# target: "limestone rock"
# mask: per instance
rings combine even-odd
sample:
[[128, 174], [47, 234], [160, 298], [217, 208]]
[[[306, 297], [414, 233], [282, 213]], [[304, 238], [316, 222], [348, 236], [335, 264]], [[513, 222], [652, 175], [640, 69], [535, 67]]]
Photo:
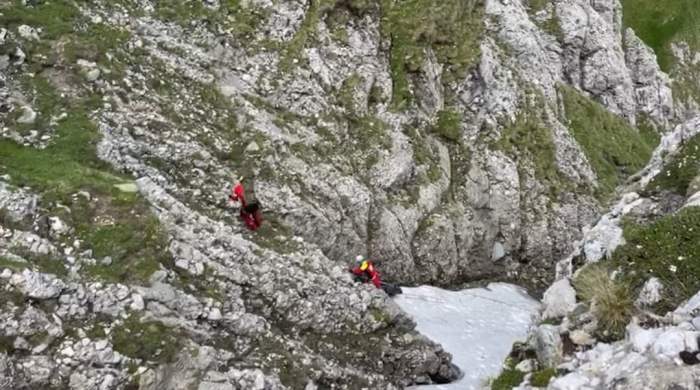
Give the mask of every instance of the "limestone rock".
[[561, 279], [553, 284], [545, 293], [543, 299], [544, 309], [543, 318], [558, 318], [566, 315], [576, 306], [576, 292], [571, 285], [568, 279]]
[[530, 342], [537, 355], [537, 358], [540, 363], [547, 367], [554, 367], [562, 360], [563, 345], [558, 327], [550, 325], [539, 325], [532, 335]]
[[22, 293], [31, 298], [38, 299], [49, 299], [58, 297], [65, 287], [65, 283], [61, 280], [52, 275], [31, 271], [26, 269], [20, 273], [14, 274], [10, 280], [10, 283], [16, 286]]
[[636, 301], [637, 305], [644, 306], [651, 306], [659, 302], [662, 298], [663, 288], [662, 284], [658, 278], [653, 277], [648, 280], [647, 281], [640, 292], [638, 299]]

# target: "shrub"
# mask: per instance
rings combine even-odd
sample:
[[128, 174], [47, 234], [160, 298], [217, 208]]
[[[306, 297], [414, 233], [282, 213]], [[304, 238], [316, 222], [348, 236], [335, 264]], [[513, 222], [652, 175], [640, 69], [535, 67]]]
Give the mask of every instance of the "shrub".
[[629, 322], [633, 313], [633, 300], [629, 284], [621, 280], [611, 278], [607, 269], [599, 264], [592, 264], [582, 268], [574, 281], [574, 285], [580, 298], [588, 304], [598, 323], [597, 336], [604, 339], [618, 340], [624, 336], [625, 327]]

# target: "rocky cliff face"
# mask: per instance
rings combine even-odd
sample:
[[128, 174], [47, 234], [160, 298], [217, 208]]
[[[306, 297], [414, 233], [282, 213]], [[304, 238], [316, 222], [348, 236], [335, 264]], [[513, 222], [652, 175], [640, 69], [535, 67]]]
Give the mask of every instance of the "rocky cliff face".
[[[3, 292], [2, 346], [9, 354], [0, 366], [17, 387], [47, 384], [112, 389], [138, 383], [143, 387], [258, 388], [385, 387], [454, 379], [457, 374], [444, 351], [411, 330], [411, 322], [381, 293], [352, 283], [344, 268], [359, 253], [374, 258], [387, 279], [406, 284], [425, 283], [448, 286], [479, 280], [516, 280], [538, 291], [552, 281], [556, 261], [570, 253], [584, 226], [594, 222], [618, 185], [647, 162], [656, 136], [677, 120], [669, 78], [660, 71], [653, 52], [623, 24], [618, 0], [533, 2], [515, 0], [408, 2], [347, 0], [271, 1], [180, 1], [169, 4], [140, 0], [79, 2], [0, 2], [0, 102], [3, 139], [0, 143]], [[234, 179], [247, 176], [264, 208], [266, 225], [254, 234], [245, 230], [224, 199]]]

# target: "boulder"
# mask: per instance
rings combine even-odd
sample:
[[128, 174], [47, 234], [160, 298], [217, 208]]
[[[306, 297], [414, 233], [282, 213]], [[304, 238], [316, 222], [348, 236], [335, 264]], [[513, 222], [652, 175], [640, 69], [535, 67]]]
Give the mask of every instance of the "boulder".
[[635, 303], [640, 306], [651, 306], [661, 301], [662, 297], [663, 286], [660, 280], [656, 277], [652, 277], [645, 283]]
[[555, 367], [561, 362], [563, 355], [563, 344], [558, 327], [551, 325], [539, 325], [531, 336], [530, 345], [535, 350], [538, 361], [545, 367]]
[[544, 294], [543, 301], [544, 308], [543, 317], [544, 319], [565, 317], [576, 305], [576, 292], [571, 285], [568, 279], [564, 278], [555, 282]]

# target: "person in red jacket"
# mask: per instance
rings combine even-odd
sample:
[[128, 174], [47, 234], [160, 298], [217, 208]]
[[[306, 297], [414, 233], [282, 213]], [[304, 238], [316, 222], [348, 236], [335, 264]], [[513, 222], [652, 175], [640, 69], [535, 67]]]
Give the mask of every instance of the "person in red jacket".
[[365, 283], [370, 281], [374, 284], [376, 288], [382, 288], [382, 283], [379, 274], [371, 260], [364, 260], [360, 255], [356, 259], [359, 263], [353, 268], [351, 268], [351, 272]]
[[249, 202], [246, 201], [245, 194], [245, 190], [240, 179], [239, 180], [232, 190], [232, 193], [228, 196], [233, 203], [240, 202], [241, 206], [239, 214], [241, 218], [249, 229], [254, 231], [260, 227], [262, 223], [262, 216], [260, 208], [260, 203], [256, 200]]

